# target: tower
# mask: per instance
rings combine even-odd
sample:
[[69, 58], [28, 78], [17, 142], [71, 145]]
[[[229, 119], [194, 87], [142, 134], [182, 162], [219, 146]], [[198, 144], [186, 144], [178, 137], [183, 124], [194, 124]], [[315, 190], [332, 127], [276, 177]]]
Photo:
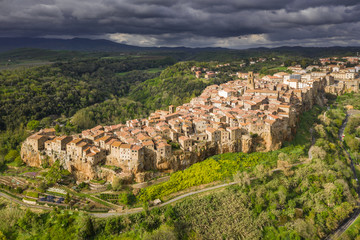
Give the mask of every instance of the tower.
[[169, 113], [171, 114], [176, 112], [176, 109], [174, 105], [170, 105], [169, 108]]
[[247, 85], [248, 89], [255, 89], [254, 75], [253, 72], [248, 72], [248, 81]]

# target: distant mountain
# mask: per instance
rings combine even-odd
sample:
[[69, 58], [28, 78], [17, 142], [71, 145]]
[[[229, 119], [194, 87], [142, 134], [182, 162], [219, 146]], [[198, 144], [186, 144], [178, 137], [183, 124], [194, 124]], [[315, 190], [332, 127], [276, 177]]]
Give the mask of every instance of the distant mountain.
[[81, 38], [65, 39], [57, 39], [35, 38], [0, 38], [0, 52], [8, 51], [19, 48], [34, 48], [56, 50], [60, 50], [83, 51], [129, 51], [140, 50], [144, 48], [122, 44], [121, 44], [107, 40], [94, 40]]
[[0, 38], [0, 52], [2, 52], [20, 48], [33, 48], [53, 50], [87, 51], [104, 52], [116, 51], [120, 52], [125, 51], [144, 51], [148, 50], [152, 51], [157, 50], [165, 51], [169, 50], [174, 51], [185, 51], [218, 50], [225, 49], [223, 48], [199, 48], [173, 47], [141, 47], [117, 43], [112, 41], [103, 39], [95, 40], [83, 38], [63, 39], [32, 38]]
[[[331, 47], [314, 47], [286, 46], [271, 48], [260, 47], [240, 50], [223, 48], [213, 48], [209, 47], [203, 48], [173, 47], [141, 47], [117, 43], [112, 41], [102, 39], [96, 40], [82, 38], [64, 39], [28, 38], [0, 38], [0, 59], [48, 59], [52, 60], [85, 56], [101, 54], [116, 54], [120, 52], [139, 52], [158, 55], [156, 54], [172, 57], [179, 61], [193, 60], [202, 61], [209, 61], [213, 60], [222, 61], [231, 61], [240, 59], [244, 59], [252, 57], [276, 57], [280, 56], [301, 57], [319, 57], [338, 56], [355, 55], [360, 51], [360, 47], [341, 47], [337, 46]], [[58, 50], [66, 50], [66, 52]]]
[[276, 54], [280, 55], [282, 54], [289, 55], [293, 55], [307, 57], [323, 57], [343, 55], [355, 55], [359, 52], [360, 54], [360, 47], [351, 46], [341, 47], [343, 46], [320, 47], [312, 47], [292, 46], [280, 46], [282, 47], [270, 48], [266, 48], [262, 47], [258, 48], [252, 48], [244, 50], [246, 52], [250, 55], [256, 55], [256, 53], [267, 54], [271, 53], [276, 55]]

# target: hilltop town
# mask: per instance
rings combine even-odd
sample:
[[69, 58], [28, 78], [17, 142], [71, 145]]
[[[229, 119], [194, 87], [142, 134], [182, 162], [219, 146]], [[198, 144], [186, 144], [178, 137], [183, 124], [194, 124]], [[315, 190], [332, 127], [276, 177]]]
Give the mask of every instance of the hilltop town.
[[[359, 90], [359, 57], [347, 57], [347, 62], [339, 61], [335, 58], [320, 59], [321, 64], [308, 66], [305, 70], [299, 66], [288, 67], [288, 72], [281, 72], [261, 77], [253, 72], [237, 73], [238, 80], [230, 81], [220, 85], [209, 85], [199, 96], [194, 98], [188, 103], [176, 107], [172, 105], [167, 110], [159, 110], [151, 114], [148, 118], [128, 120], [125, 124], [95, 127], [70, 136], [57, 136], [55, 129], [43, 129], [27, 138], [22, 145], [21, 156], [26, 165], [38, 167], [45, 163], [54, 163], [57, 159], [62, 166], [74, 175], [79, 182], [94, 179], [104, 179], [111, 182], [116, 177], [131, 181], [143, 182], [164, 172], [169, 172], [183, 169], [212, 155], [229, 152], [238, 152], [269, 151], [279, 149], [285, 141], [290, 141], [296, 133], [296, 129], [300, 114], [310, 109], [316, 104], [325, 105], [327, 100], [325, 94], [340, 94]], [[191, 69], [196, 78], [216, 78], [218, 73], [195, 66]], [[355, 67], [347, 68], [344, 63], [353, 63]]]

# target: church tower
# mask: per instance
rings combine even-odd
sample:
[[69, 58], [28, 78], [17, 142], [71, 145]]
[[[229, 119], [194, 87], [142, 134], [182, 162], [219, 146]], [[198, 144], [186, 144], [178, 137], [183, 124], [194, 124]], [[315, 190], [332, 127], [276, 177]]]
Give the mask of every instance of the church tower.
[[247, 85], [248, 89], [255, 89], [254, 74], [253, 72], [248, 72], [248, 81]]
[[169, 108], [169, 113], [171, 114], [176, 112], [176, 109], [174, 105], [170, 105]]

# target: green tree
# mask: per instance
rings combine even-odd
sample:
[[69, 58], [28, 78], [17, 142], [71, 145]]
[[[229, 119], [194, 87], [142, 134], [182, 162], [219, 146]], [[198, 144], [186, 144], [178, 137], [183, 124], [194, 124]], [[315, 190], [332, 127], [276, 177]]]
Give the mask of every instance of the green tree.
[[0, 240], [7, 240], [7, 239], [3, 232], [1, 230], [0, 232]]
[[64, 201], [66, 204], [70, 202], [71, 198], [69, 193], [67, 193], [65, 197]]
[[19, 155], [19, 152], [16, 150], [10, 150], [5, 157], [5, 161], [10, 162], [14, 161]]
[[114, 178], [112, 184], [112, 189], [115, 191], [120, 191], [122, 188], [122, 184], [123, 182], [121, 178], [115, 177]]
[[20, 156], [17, 156], [14, 161], [15, 165], [18, 167], [22, 166], [24, 163], [21, 158]]
[[60, 162], [57, 160], [51, 167], [48, 171], [45, 176], [45, 178], [47, 182], [47, 184], [54, 184], [59, 181], [62, 177], [61, 170]]
[[233, 176], [235, 182], [237, 182], [241, 187], [245, 187], [249, 185], [250, 185], [251, 181], [250, 176], [247, 172], [243, 172], [239, 171]]
[[36, 120], [33, 120], [29, 121], [27, 125], [27, 129], [34, 131], [32, 130], [38, 130], [39, 126], [40, 126], [40, 122]]
[[55, 127], [54, 127], [56, 132], [58, 133], [62, 130], [61, 129], [59, 124], [56, 124]]
[[77, 233], [78, 239], [88, 239], [94, 236], [94, 228], [92, 219], [87, 215], [83, 214], [77, 218], [77, 221], [78, 231]]
[[119, 193], [119, 198], [118, 198], [119, 203], [121, 203], [127, 205], [131, 205], [135, 203], [136, 199], [137, 198], [133, 195], [135, 194], [129, 193], [121, 193], [120, 195]]
[[170, 240], [174, 240], [178, 239], [174, 228], [166, 225], [161, 225], [160, 228], [150, 233], [148, 232], [145, 233], [143, 237], [144, 240], [163, 240], [165, 239]]

